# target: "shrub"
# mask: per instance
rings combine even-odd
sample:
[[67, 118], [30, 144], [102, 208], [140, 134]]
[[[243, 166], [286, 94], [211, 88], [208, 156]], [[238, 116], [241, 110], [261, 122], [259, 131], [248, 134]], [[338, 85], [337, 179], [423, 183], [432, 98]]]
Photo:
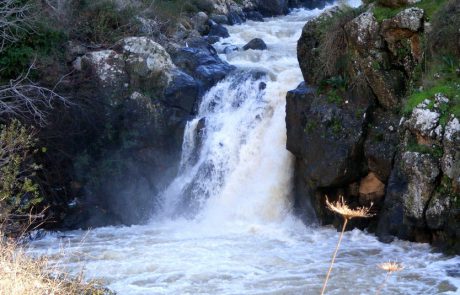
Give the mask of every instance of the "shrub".
[[0, 224], [9, 217], [9, 213], [22, 214], [29, 212], [32, 208], [42, 202], [42, 198], [40, 194], [39, 186], [35, 183], [34, 179], [36, 172], [41, 168], [32, 161], [35, 150], [36, 140], [34, 130], [23, 126], [18, 120], [13, 120], [10, 124], [0, 126]]

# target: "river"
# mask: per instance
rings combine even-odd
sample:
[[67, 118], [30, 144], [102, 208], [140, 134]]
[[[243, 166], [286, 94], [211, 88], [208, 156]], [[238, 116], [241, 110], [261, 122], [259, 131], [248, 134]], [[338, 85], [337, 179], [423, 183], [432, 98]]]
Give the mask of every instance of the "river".
[[[296, 88], [302, 79], [296, 55], [297, 40], [306, 21], [319, 14], [321, 10], [294, 10], [289, 15], [228, 27], [231, 37], [221, 41], [216, 46], [221, 58], [236, 66], [237, 70], [210, 90], [203, 98], [196, 118], [187, 124], [184, 139], [182, 159], [179, 174], [160, 197], [162, 205], [149, 224], [126, 227], [107, 227], [90, 230], [47, 234], [45, 238], [32, 242], [30, 252], [36, 255], [48, 255], [53, 262], [77, 275], [82, 270], [87, 279], [99, 279], [120, 294], [319, 294], [338, 235], [334, 228], [303, 224], [292, 212], [292, 199], [293, 157], [286, 149], [285, 103], [286, 91]], [[376, 265], [390, 260], [402, 262], [404, 270], [395, 274], [390, 278], [383, 294], [458, 294], [460, 287], [460, 257], [449, 257], [431, 251], [429, 245], [398, 241], [388, 244], [380, 243], [374, 236], [358, 229], [346, 233], [326, 294], [374, 294], [386, 275]], [[268, 51], [223, 51], [229, 45], [242, 46], [255, 37], [261, 38], [268, 44]]]

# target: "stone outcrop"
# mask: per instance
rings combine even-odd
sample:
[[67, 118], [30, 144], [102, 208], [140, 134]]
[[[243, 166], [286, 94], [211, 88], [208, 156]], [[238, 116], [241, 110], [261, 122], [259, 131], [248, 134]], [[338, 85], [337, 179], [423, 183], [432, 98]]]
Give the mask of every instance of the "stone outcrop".
[[[324, 205], [324, 196], [328, 195], [331, 200], [343, 194], [351, 205], [373, 205], [378, 217], [354, 226], [366, 226], [377, 234], [382, 241], [391, 241], [393, 236], [414, 241], [430, 242], [441, 248], [460, 252], [459, 234], [460, 216], [458, 204], [460, 172], [460, 120], [446, 111], [452, 98], [441, 92], [425, 99], [402, 117], [401, 110], [407, 95], [407, 90], [423, 57], [421, 40], [427, 37], [425, 33], [425, 13], [421, 8], [411, 7], [403, 9], [392, 18], [378, 21], [373, 13], [373, 5], [352, 11], [342, 7], [332, 8], [305, 25], [298, 43], [298, 58], [305, 82], [287, 94], [286, 118], [287, 130], [287, 148], [296, 156], [295, 177], [295, 189], [296, 207], [301, 212], [314, 210], [321, 223], [330, 223], [334, 221]], [[409, 1], [378, 1], [392, 7], [404, 7]]]
[[267, 45], [266, 44], [263, 40], [259, 38], [255, 38], [250, 41], [245, 45], [243, 46], [243, 50], [250, 50], [248, 49], [257, 50], [265, 50], [267, 49]]
[[[89, 52], [78, 58], [79, 67], [75, 67], [83, 76], [91, 77], [91, 83], [87, 83], [88, 92], [98, 100], [100, 107], [100, 114], [104, 121], [100, 127], [99, 153], [90, 156], [86, 154], [82, 156], [85, 161], [76, 166], [76, 174], [82, 174], [81, 179], [87, 179], [87, 183], [81, 187], [76, 208], [67, 218], [65, 225], [69, 227], [90, 227], [116, 223], [132, 224], [142, 222], [150, 213], [155, 204], [153, 196], [161, 189], [160, 185], [175, 176], [175, 170], [179, 161], [185, 124], [195, 113], [200, 97], [211, 87], [226, 76], [234, 67], [222, 61], [207, 42], [195, 41], [201, 47], [187, 47], [171, 50], [172, 56], [160, 44], [147, 37], [130, 37], [122, 40], [111, 49]], [[93, 165], [85, 166], [87, 160]]]

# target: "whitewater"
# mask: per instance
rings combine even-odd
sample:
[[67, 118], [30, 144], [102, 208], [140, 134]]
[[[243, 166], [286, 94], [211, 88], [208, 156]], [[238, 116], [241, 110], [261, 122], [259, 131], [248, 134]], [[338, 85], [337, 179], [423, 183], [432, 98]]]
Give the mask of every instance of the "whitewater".
[[[84, 272], [85, 278], [103, 280], [111, 290], [123, 294], [319, 294], [338, 235], [335, 228], [306, 225], [293, 214], [293, 157], [286, 149], [285, 100], [287, 91], [295, 88], [303, 80], [297, 60], [296, 46], [305, 22], [323, 11], [298, 9], [285, 16], [266, 19], [262, 22], [249, 21], [243, 24], [227, 27], [231, 36], [214, 45], [220, 57], [238, 68], [208, 92], [201, 101], [196, 118], [187, 123], [184, 137], [182, 157], [177, 177], [165, 189], [159, 198], [161, 205], [152, 215], [151, 221], [144, 225], [97, 228], [89, 231], [74, 231], [48, 234], [42, 239], [32, 242], [29, 252], [35, 255], [47, 255], [52, 262], [76, 274]], [[386, 275], [376, 265], [389, 260], [402, 262], [404, 270], [392, 276], [383, 294], [460, 294], [460, 257], [450, 257], [432, 251], [428, 245], [395, 240], [392, 244], [382, 244], [375, 236], [359, 230], [346, 232], [326, 294], [374, 294]], [[240, 48], [253, 38], [261, 38], [268, 44], [268, 50], [229, 51], [231, 44]], [[350, 1], [350, 5], [357, 6], [360, 2]]]

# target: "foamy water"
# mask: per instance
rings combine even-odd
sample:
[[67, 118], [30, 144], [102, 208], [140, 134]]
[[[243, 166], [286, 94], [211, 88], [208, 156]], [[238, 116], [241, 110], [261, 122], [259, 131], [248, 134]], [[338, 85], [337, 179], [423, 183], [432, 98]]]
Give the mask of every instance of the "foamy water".
[[[197, 117], [186, 126], [180, 173], [162, 195], [163, 206], [154, 216], [150, 224], [140, 226], [99, 228], [88, 232], [78, 231], [51, 234], [31, 245], [30, 253], [38, 255], [48, 254], [54, 262], [77, 274], [83, 269], [87, 279], [102, 279], [119, 294], [319, 294], [338, 235], [333, 228], [308, 227], [291, 214], [292, 204], [290, 197], [292, 188], [293, 156], [286, 150], [285, 103], [286, 92], [296, 87], [302, 80], [296, 56], [296, 44], [305, 21], [319, 14], [319, 10], [309, 11], [297, 10], [287, 16], [269, 19], [262, 23], [251, 22], [227, 28], [232, 36], [216, 45], [221, 57], [240, 69], [209, 91], [201, 103]], [[390, 244], [382, 244], [373, 236], [358, 230], [346, 232], [326, 294], [375, 294], [377, 288], [383, 281], [385, 275], [376, 265], [393, 259], [405, 264], [404, 270], [392, 276], [382, 294], [460, 294], [460, 258], [430, 252], [428, 245], [397, 241]], [[230, 44], [241, 47], [255, 37], [264, 39], [269, 48], [265, 51], [240, 51], [224, 54], [224, 48]], [[200, 120], [205, 122], [201, 138], [196, 137]]]

